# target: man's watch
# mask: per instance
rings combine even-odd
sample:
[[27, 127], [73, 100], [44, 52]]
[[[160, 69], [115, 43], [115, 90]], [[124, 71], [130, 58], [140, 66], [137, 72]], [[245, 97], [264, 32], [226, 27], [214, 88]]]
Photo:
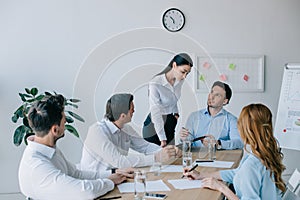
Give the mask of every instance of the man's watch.
[[111, 174], [113, 174], [117, 172], [115, 171], [119, 168], [112, 168], [111, 170]]
[[219, 140], [217, 140], [217, 148], [218, 150], [222, 149], [221, 141]]

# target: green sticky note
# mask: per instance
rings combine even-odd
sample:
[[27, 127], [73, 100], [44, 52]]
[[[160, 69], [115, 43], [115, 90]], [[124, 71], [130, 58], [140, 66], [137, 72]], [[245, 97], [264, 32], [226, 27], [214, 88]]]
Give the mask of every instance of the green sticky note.
[[204, 75], [200, 75], [199, 78], [200, 81], [205, 81], [205, 79]]
[[236, 65], [232, 63], [230, 64], [229, 65], [229, 69], [234, 70], [236, 66]]

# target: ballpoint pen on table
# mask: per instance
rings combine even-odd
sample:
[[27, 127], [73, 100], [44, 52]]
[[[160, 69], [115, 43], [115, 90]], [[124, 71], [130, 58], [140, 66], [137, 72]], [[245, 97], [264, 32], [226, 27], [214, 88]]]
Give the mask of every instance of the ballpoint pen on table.
[[[199, 165], [197, 164], [195, 165], [190, 169], [187, 171], [189, 172], [193, 171], [195, 169], [197, 169], [195, 168]], [[183, 174], [181, 178], [185, 177], [184, 176]]]
[[195, 160], [195, 163], [210, 162], [214, 162], [214, 160]]
[[96, 200], [105, 200], [118, 199], [123, 197], [120, 196], [116, 196], [112, 197], [108, 197], [98, 198], [100, 199], [97, 198]]

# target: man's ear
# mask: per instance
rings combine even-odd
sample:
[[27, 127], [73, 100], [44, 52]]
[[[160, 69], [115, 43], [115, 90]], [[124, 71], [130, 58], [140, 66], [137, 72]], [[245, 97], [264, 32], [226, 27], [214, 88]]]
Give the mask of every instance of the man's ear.
[[57, 135], [58, 133], [59, 128], [58, 125], [53, 125], [50, 130], [51, 130], [52, 134]]
[[226, 99], [223, 101], [223, 105], [227, 105], [228, 103], [228, 99]]
[[126, 114], [122, 113], [120, 115], [120, 119], [127, 117], [126, 116]]

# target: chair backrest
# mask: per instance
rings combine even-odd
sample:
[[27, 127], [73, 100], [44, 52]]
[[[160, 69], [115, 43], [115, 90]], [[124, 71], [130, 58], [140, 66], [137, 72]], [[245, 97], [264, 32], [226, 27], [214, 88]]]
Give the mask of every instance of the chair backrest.
[[282, 199], [285, 200], [300, 200], [300, 174], [298, 170], [299, 169], [295, 169], [295, 170], [289, 180], [287, 184], [287, 189]]
[[287, 188], [287, 189], [284, 194], [282, 198], [282, 200], [300, 200], [300, 196], [299, 198], [294, 192], [290, 191], [291, 190]]

